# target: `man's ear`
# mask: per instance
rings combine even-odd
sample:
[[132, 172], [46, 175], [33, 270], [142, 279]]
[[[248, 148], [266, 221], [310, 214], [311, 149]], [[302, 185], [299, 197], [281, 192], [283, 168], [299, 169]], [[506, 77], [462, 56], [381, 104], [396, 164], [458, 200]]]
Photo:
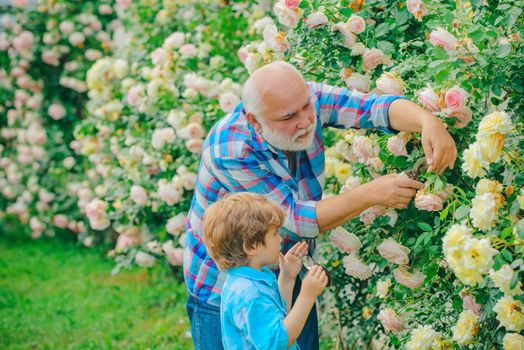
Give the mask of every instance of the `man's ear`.
[[247, 112], [246, 116], [247, 120], [258, 133], [261, 133], [262, 131], [262, 125], [259, 123], [257, 119], [251, 112]]

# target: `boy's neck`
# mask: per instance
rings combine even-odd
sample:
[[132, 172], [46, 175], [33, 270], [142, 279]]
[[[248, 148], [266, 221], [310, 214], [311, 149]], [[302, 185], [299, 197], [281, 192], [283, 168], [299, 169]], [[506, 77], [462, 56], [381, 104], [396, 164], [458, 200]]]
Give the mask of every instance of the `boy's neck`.
[[255, 269], [259, 271], [261, 271], [264, 265], [260, 262], [256, 261], [256, 259], [250, 259], [250, 260], [247, 265], [248, 266]]

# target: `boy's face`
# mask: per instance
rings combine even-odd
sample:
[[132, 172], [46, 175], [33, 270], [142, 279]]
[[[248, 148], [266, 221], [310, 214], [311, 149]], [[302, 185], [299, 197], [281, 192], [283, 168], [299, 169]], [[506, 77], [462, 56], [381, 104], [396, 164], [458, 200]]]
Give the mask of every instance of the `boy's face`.
[[279, 263], [279, 257], [282, 240], [282, 238], [279, 234], [277, 229], [272, 229], [266, 234], [265, 239], [264, 245], [259, 245], [257, 248], [257, 254], [264, 266], [266, 265], [277, 264]]

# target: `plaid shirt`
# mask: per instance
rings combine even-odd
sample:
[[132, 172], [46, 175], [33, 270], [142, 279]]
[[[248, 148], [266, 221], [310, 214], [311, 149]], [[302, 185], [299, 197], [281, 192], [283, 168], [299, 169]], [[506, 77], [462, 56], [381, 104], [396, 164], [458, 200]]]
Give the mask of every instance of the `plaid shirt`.
[[287, 216], [280, 232], [284, 239], [283, 253], [298, 241], [307, 240], [313, 253], [315, 246], [315, 239], [319, 233], [315, 207], [316, 202], [321, 200], [325, 179], [325, 159], [322, 129], [326, 127], [347, 128], [375, 128], [388, 132], [393, 132], [389, 126], [388, 109], [392, 101], [401, 97], [397, 96], [365, 94], [319, 83], [307, 83], [318, 122], [313, 142], [310, 148], [297, 154], [298, 165], [294, 177], [289, 169], [287, 157], [282, 151], [271, 146], [260, 136], [248, 122], [241, 104], [231, 113], [216, 123], [204, 142], [202, 156], [198, 172], [198, 178], [193, 199], [186, 223], [186, 233], [183, 263], [184, 276], [190, 294], [200, 300], [216, 306], [220, 305], [220, 296], [225, 274], [219, 272], [215, 264], [208, 254], [203, 242], [203, 216], [206, 208], [228, 193], [246, 191], [262, 194], [285, 209]]

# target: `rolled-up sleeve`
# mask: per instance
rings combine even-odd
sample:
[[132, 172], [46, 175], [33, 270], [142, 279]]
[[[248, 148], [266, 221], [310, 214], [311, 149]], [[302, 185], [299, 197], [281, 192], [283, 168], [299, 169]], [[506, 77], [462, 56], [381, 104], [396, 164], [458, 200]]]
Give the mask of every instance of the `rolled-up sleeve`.
[[216, 160], [219, 171], [215, 174], [216, 179], [230, 192], [250, 192], [263, 195], [273, 202], [281, 206], [286, 211], [286, 219], [281, 231], [284, 237], [292, 240], [309, 239], [317, 237], [319, 233], [319, 229], [316, 212], [316, 201], [306, 201], [298, 199], [298, 194], [286, 185], [281, 178], [264, 168], [255, 160], [243, 158], [220, 158]]
[[336, 87], [320, 83], [308, 83], [311, 92], [316, 98], [315, 107], [323, 126], [329, 126], [339, 128], [358, 128], [377, 129], [387, 133], [397, 133], [397, 131], [391, 128], [389, 121], [389, 108], [392, 102], [398, 99], [408, 99], [402, 96], [367, 94], [361, 93], [355, 90], [351, 91], [346, 88]]

